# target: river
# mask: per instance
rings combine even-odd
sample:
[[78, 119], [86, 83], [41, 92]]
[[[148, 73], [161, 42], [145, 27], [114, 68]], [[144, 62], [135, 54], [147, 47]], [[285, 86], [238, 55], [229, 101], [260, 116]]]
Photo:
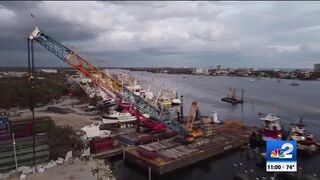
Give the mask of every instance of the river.
[[[306, 130], [314, 134], [319, 140], [320, 136], [320, 81], [297, 81], [301, 86], [292, 86], [288, 84], [294, 80], [280, 80], [279, 83], [276, 79], [264, 78], [260, 80], [250, 81], [251, 78], [237, 77], [224, 77], [192, 75], [178, 75], [160, 74], [145, 72], [128, 72], [141, 80], [143, 84], [147, 86], [148, 82], [154, 77], [156, 77], [151, 89], [155, 94], [159, 91], [160, 87], [166, 84], [176, 89], [180, 95], [184, 95], [184, 115], [188, 113], [192, 101], [196, 99], [199, 103], [201, 115], [208, 115], [214, 111], [218, 112], [219, 120], [230, 118], [242, 120], [246, 124], [252, 126], [261, 126], [261, 121], [258, 115], [259, 112], [266, 113], [273, 113], [282, 118], [281, 122], [284, 128], [289, 128], [290, 123], [300, 119], [302, 117], [306, 125]], [[263, 172], [264, 170], [255, 166], [254, 162], [246, 160], [245, 156], [239, 152], [233, 152], [218, 158], [210, 159], [161, 177], [153, 177], [153, 179], [195, 180], [228, 179], [232, 179], [236, 172], [253, 170], [252, 177], [268, 177], [271, 175]], [[122, 163], [122, 159], [115, 162], [116, 173], [119, 179], [137, 179], [142, 180], [147, 179], [147, 172], [132, 167]], [[303, 172], [308, 173], [314, 173], [320, 176], [320, 154], [311, 158], [301, 156], [298, 162], [298, 166], [303, 168]], [[244, 89], [244, 104], [234, 106], [220, 100], [223, 97], [227, 96], [229, 86], [237, 89], [237, 95], [241, 96], [241, 90]], [[244, 166], [239, 166], [240, 162]]]

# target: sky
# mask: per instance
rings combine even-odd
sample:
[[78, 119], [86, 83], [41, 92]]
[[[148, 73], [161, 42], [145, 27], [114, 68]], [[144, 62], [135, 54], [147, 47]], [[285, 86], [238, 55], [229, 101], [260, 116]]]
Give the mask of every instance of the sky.
[[[8, 2], [0, 1], [0, 67], [27, 65], [27, 49], [26, 38], [32, 30], [35, 24], [52, 37], [79, 53], [90, 62], [98, 66], [117, 67], [148, 67], [153, 66], [176, 67], [204, 67], [221, 65], [227, 67], [285, 68], [312, 68], [314, 63], [320, 63], [320, 2], [281, 2], [273, 1], [267, 2], [257, 1], [233, 2], [211, 1], [190, 2], [177, 1], [162, 2], [151, 1], [93, 2], [95, 1], [67, 2], [41, 1], [25, 2]], [[50, 67], [65, 66], [64, 63], [40, 45], [36, 43], [35, 48], [36, 66], [43, 66]], [[31, 18], [30, 13], [34, 15], [34, 24]]]

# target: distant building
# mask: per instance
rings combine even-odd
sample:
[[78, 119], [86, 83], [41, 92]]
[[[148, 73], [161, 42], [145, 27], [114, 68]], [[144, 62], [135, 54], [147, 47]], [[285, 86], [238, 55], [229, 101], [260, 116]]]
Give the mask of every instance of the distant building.
[[314, 72], [320, 72], [320, 64], [314, 64]]
[[288, 73], [283, 72], [279, 72], [278, 75], [280, 78], [286, 78], [290, 76], [290, 74]]
[[5, 77], [22, 77], [27, 75], [27, 72], [15, 72], [11, 71], [13, 72], [3, 72], [2, 76], [3, 75]]
[[41, 72], [48, 73], [57, 73], [58, 72], [57, 69], [41, 69]]
[[194, 74], [201, 74], [208, 75], [209, 74], [209, 70], [206, 68], [194, 68], [192, 72]]

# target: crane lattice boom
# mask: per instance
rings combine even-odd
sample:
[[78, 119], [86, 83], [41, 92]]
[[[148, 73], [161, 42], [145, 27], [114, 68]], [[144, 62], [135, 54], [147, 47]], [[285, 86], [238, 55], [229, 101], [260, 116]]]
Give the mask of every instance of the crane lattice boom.
[[43, 31], [36, 26], [29, 36], [29, 40], [35, 40], [70, 66], [88, 78], [92, 80], [92, 82], [101, 87], [110, 94], [113, 98], [119, 98], [129, 103], [142, 112], [148, 114], [152, 118], [167, 125], [170, 128], [176, 131], [185, 134], [189, 133], [184, 129], [182, 125], [175, 121], [171, 120], [167, 114], [165, 114], [160, 110], [147, 102], [141, 97], [135, 94], [127, 88], [122, 86], [120, 82], [108, 75], [106, 73], [87, 61], [75, 52], [67, 47], [61, 43], [55, 40], [49, 36]]

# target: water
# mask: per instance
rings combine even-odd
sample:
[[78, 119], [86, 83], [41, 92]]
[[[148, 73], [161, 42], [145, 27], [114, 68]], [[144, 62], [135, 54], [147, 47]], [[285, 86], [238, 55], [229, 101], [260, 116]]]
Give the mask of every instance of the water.
[[[184, 115], [188, 114], [191, 103], [194, 99], [199, 102], [201, 115], [208, 115], [213, 111], [218, 112], [219, 119], [234, 118], [242, 120], [246, 124], [256, 126], [261, 126], [258, 114], [259, 112], [266, 113], [274, 113], [283, 118], [281, 122], [286, 128], [293, 122], [303, 117], [304, 121], [307, 125], [306, 130], [314, 134], [319, 140], [320, 134], [320, 81], [299, 81], [300, 86], [290, 86], [291, 80], [281, 80], [278, 83], [276, 79], [262, 79], [250, 83], [249, 78], [237, 77], [219, 77], [207, 76], [157, 74], [145, 72], [130, 72], [130, 74], [135, 75], [146, 85], [156, 75], [152, 89], [155, 95], [165, 83], [178, 90], [179, 94], [184, 96]], [[232, 179], [236, 172], [253, 169], [252, 177], [271, 176], [263, 172], [264, 170], [256, 167], [252, 161], [247, 162], [246, 158], [240, 155], [240, 152], [235, 152], [223, 156], [223, 157], [207, 160], [162, 177], [156, 177], [152, 179], [198, 180], [201, 179], [207, 180], [216, 179]], [[116, 172], [120, 179], [147, 179], [147, 172], [131, 168], [127, 165], [123, 165], [122, 161], [116, 161]], [[320, 175], [320, 154], [312, 158], [301, 157], [298, 166], [302, 167], [305, 173], [314, 173]], [[237, 95], [241, 96], [241, 89], [244, 89], [244, 104], [233, 106], [231, 104], [220, 101], [221, 97], [227, 96], [228, 87], [237, 88]], [[245, 165], [234, 167], [234, 163], [241, 163]]]

